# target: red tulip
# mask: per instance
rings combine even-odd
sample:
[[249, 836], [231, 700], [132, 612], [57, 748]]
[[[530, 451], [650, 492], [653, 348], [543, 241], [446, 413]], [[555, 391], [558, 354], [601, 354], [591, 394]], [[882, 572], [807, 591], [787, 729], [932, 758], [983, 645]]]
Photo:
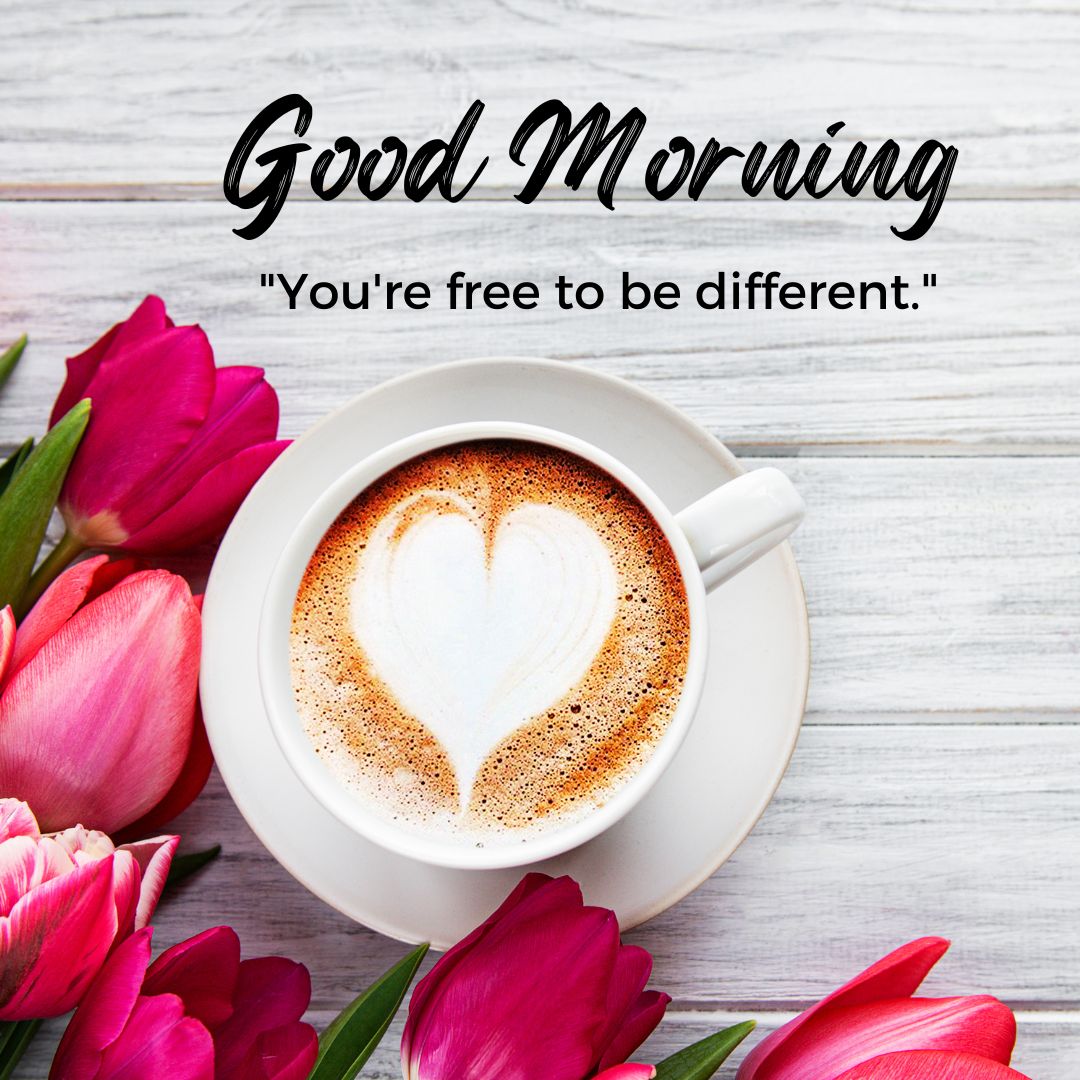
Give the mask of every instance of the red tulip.
[[165, 836], [117, 848], [106, 834], [77, 827], [53, 836], [42, 836], [29, 806], [15, 799], [0, 799], [0, 1021], [35, 1019], [63, 1014], [75, 1006], [100, 970], [114, 944], [146, 925], [158, 901], [179, 837]]
[[288, 443], [277, 440], [278, 398], [258, 367], [216, 368], [210, 343], [199, 326], [175, 327], [159, 297], [148, 296], [128, 319], [113, 328], [87, 350], [67, 361], [68, 376], [54, 407], [51, 423], [55, 424], [77, 400], [89, 397], [93, 403], [90, 421], [64, 484], [59, 504], [68, 529], [67, 545], [85, 548], [114, 548], [143, 553], [163, 553], [190, 548], [219, 536], [256, 480]]
[[999, 1000], [985, 995], [935, 999], [912, 996], [950, 944], [941, 938], [923, 938], [899, 948], [762, 1041], [742, 1062], [736, 1080], [921, 1080], [1026, 1080], [1020, 1073], [1008, 1068], [1017, 1029], [1012, 1012]]
[[[33, 806], [43, 829], [52, 831], [88, 820], [111, 834], [137, 821], [143, 828], [177, 813], [200, 791], [210, 768], [210, 755], [196, 707], [201, 626], [198, 606], [183, 578], [161, 570], [136, 571], [130, 559], [111, 563], [103, 555], [72, 566], [54, 582], [22, 623], [0, 666], [0, 792], [24, 799]], [[6, 642], [11, 640], [11, 611], [0, 617]]]
[[59, 1045], [50, 1074], [51, 1080], [134, 1080], [139, 1077], [166, 1077], [178, 1080], [305, 1080], [319, 1051], [315, 1030], [300, 1020], [310, 1001], [310, 979], [305, 966], [276, 956], [240, 961], [240, 942], [232, 928], [221, 926], [204, 932], [169, 949], [150, 965], [151, 928], [141, 930], [122, 944], [105, 965], [73, 1017]]
[[[554, 879], [536, 873], [527, 875], [491, 917], [446, 953], [414, 990], [400, 1049], [405, 1080], [584, 1080], [620, 1064], [645, 1040], [662, 1018], [670, 996], [643, 990], [651, 970], [651, 956], [642, 948], [620, 945], [618, 924], [612, 910], [584, 906], [579, 886], [568, 877]], [[650, 1066], [633, 1066], [639, 1071], [603, 1073], [608, 1080], [651, 1076]]]

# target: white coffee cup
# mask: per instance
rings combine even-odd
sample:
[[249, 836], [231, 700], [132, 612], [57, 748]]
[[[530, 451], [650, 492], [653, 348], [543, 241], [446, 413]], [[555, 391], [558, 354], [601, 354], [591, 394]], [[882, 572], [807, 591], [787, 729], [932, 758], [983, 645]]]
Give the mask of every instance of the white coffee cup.
[[[775, 468], [760, 468], [728, 482], [675, 515], [637, 475], [607, 453], [578, 438], [549, 428], [520, 423], [483, 421], [444, 426], [404, 438], [362, 460], [324, 492], [297, 526], [277, 562], [265, 595], [259, 628], [258, 665], [260, 685], [271, 727], [287, 761], [314, 797], [349, 828], [390, 850], [427, 863], [457, 868], [480, 869], [525, 865], [563, 853], [595, 837], [625, 815], [654, 784], [677, 753], [697, 710], [705, 675], [708, 627], [705, 595], [792, 534], [804, 515], [804, 502], [786, 476]], [[624, 485], [644, 505], [664, 533], [678, 562], [687, 595], [690, 637], [683, 691], [667, 728], [648, 760], [603, 803], [581, 818], [525, 838], [518, 843], [471, 846], [397, 826], [366, 805], [334, 777], [316, 753], [296, 709], [290, 673], [289, 640], [294, 602], [308, 562], [328, 529], [355, 497], [386, 473], [414, 457], [439, 448], [480, 439], [518, 439], [549, 445], [572, 453], [600, 467]]]

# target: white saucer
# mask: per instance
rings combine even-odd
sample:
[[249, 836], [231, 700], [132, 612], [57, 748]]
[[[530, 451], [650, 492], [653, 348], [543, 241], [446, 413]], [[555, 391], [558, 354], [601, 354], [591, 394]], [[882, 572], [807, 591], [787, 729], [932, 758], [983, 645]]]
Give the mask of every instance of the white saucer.
[[[206, 592], [201, 690], [207, 728], [221, 775], [245, 819], [266, 847], [308, 889], [351, 918], [397, 939], [446, 947], [464, 935], [496, 906], [526, 870], [464, 871], [432, 867], [395, 855], [351, 832], [313, 798], [284, 760], [263, 710], [256, 670], [257, 625], [266, 582], [288, 535], [322, 490], [354, 463], [385, 444], [426, 428], [475, 419], [514, 420], [544, 425], [580, 436], [621, 459], [677, 511], [742, 470], [727, 449], [677, 410], [622, 380], [564, 363], [513, 358], [445, 364], [394, 380], [365, 393], [309, 431], [278, 459], [245, 501], [221, 545]], [[624, 930], [653, 917], [691, 892], [725, 861], [754, 826], [784, 774], [800, 728], [809, 675], [809, 641], [802, 580], [786, 543], [709, 597], [711, 632], [709, 671], [699, 713], [678, 755], [656, 786], [624, 820], [585, 846], [534, 867], [554, 875], [568, 873], [581, 882], [587, 901], [615, 909]]]

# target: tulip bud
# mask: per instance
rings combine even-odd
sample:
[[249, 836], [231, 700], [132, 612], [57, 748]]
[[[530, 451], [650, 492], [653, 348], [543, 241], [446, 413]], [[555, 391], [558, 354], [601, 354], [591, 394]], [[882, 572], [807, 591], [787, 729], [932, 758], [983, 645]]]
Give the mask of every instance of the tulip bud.
[[184, 579], [162, 570], [138, 571], [130, 559], [111, 563], [103, 555], [69, 567], [50, 587], [20, 626], [11, 645], [0, 645], [0, 791], [30, 802], [45, 830], [56, 830], [89, 820], [112, 834], [137, 821], [147, 827], [179, 812], [199, 792], [212, 762], [196, 707], [201, 628], [199, 608]]
[[116, 325], [86, 351], [67, 360], [68, 376], [54, 407], [51, 423], [56, 423], [78, 399], [91, 398], [92, 416], [61, 491], [59, 506], [68, 528], [68, 546], [156, 554], [186, 549], [219, 537], [247, 492], [288, 443], [277, 440], [278, 404], [275, 392], [257, 367], [216, 368], [209, 340], [198, 326], [175, 327], [159, 297], [149, 296], [125, 322]]
[[[128, 1080], [135, 1076], [166, 1076], [173, 1080], [204, 1080], [214, 1076], [236, 1080], [306, 1080], [319, 1051], [316, 1031], [300, 1020], [310, 1001], [310, 978], [305, 966], [277, 956], [240, 960], [240, 940], [231, 928], [219, 925], [169, 949], [150, 965], [150, 929], [141, 930], [121, 945], [105, 965], [73, 1017], [58, 1048], [50, 1074], [50, 1080]], [[153, 1047], [153, 1061], [147, 1061], [147, 1046]]]
[[[527, 875], [493, 916], [445, 954], [414, 990], [400, 1050], [405, 1080], [566, 1080], [582, 1080], [619, 1065], [647, 1038], [663, 1016], [670, 996], [644, 989], [651, 970], [651, 956], [642, 948], [621, 945], [616, 917], [609, 909], [584, 906], [579, 885], [568, 877], [554, 879], [536, 873]], [[651, 1075], [651, 1066], [626, 1066], [609, 1074], [612, 1080], [633, 1080]]]
[[179, 836], [165, 836], [117, 848], [105, 834], [78, 826], [53, 836], [43, 836], [28, 805], [15, 799], [0, 799], [0, 947], [0, 1021], [36, 1019], [64, 1014], [79, 1002], [116, 943], [147, 924], [162, 890]]
[[922, 938], [894, 951], [762, 1041], [741, 1063], [736, 1080], [857, 1080], [1027, 1080], [1020, 1073], [1008, 1068], [1015, 1039], [1017, 1025], [1010, 1009], [992, 996], [979, 996], [933, 999], [912, 996], [950, 944], [942, 938]]

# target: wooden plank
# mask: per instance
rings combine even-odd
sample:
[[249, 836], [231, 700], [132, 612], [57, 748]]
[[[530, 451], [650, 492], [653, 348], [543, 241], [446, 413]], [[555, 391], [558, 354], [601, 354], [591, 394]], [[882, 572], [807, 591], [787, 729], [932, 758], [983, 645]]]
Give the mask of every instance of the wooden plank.
[[[1027, 1013], [1019, 1015], [1017, 1044], [1012, 1064], [1025, 1075], [1040, 1080], [1075, 1080], [1075, 1061], [1080, 1059], [1080, 1018], [1054, 1013]], [[759, 1027], [733, 1055], [719, 1076], [723, 1080], [732, 1080], [736, 1067], [750, 1047], [789, 1018], [792, 1013], [772, 1013], [760, 1010], [703, 1013], [669, 1010], [660, 1027], [634, 1056], [634, 1060], [654, 1062], [715, 1031], [748, 1018], [756, 1019]], [[399, 1049], [404, 1020], [399, 1018], [391, 1027], [380, 1046], [363, 1070], [363, 1080], [401, 1080]], [[63, 1029], [63, 1021], [48, 1022], [22, 1064], [19, 1075], [22, 1080], [46, 1080], [52, 1051]], [[307, 1018], [319, 1031], [331, 1020], [333, 1011], [316, 1009]]]
[[[1061, 932], [1077, 915], [1076, 885], [1080, 872], [1080, 726], [905, 727], [807, 727], [780, 791], [757, 828], [723, 869], [681, 904], [629, 935], [655, 955], [655, 984], [671, 992], [681, 1007], [800, 1008], [895, 945], [929, 932], [955, 937], [955, 946], [929, 986], [936, 993], [993, 992], [1022, 1008], [1076, 1008], [1080, 992], [1073, 976], [1080, 965], [1080, 940]], [[309, 894], [272, 860], [244, 824], [217, 778], [176, 826], [192, 848], [223, 841], [223, 856], [166, 903], [155, 920], [161, 947], [216, 921], [234, 924], [250, 953], [285, 950], [309, 963], [316, 978], [315, 1005], [324, 1009], [395, 960], [402, 947], [354, 924]]]
[[793, 541], [807, 591], [813, 657], [808, 723], [957, 724], [966, 728], [1031, 720], [1045, 726], [1077, 723], [1080, 718], [1080, 667], [1076, 662], [1076, 644], [1080, 639], [1080, 579], [1075, 556], [1080, 546], [1080, 458], [841, 459], [788, 458], [771, 462], [787, 470], [807, 500], [810, 512]]
[[787, 471], [807, 501], [808, 515], [792, 541], [805, 586], [810, 617], [812, 665], [807, 724], [956, 725], [977, 741], [984, 726], [1032, 723], [1045, 727], [1080, 724], [1080, 667], [1075, 660], [1080, 633], [1080, 458], [796, 458], [754, 460], [753, 465], [773, 464]]
[[759, 138], [775, 145], [790, 135], [810, 148], [834, 121], [846, 121], [845, 135], [877, 144], [891, 136], [910, 148], [930, 136], [962, 147], [956, 190], [1076, 194], [1080, 131], [1072, 105], [1080, 93], [1075, 57], [1080, 45], [1080, 13], [1069, 7], [1026, 9], [1001, 0], [978, 7], [900, 8], [880, 0], [865, 4], [692, 5], [675, 18], [634, 0], [608, 0], [566, 13], [510, 3], [480, 11], [460, 3], [434, 6], [411, 0], [377, 12], [340, 0], [195, 9], [163, 0], [113, 1], [65, 10], [61, 35], [55, 14], [35, 5], [4, 4], [5, 45], [21, 64], [5, 77], [1, 148], [6, 182], [97, 183], [220, 182], [229, 152], [252, 114], [287, 90], [305, 92], [316, 108], [310, 139], [319, 148], [348, 133], [366, 148], [395, 133], [413, 147], [433, 136], [447, 137], [475, 97], [488, 103], [469, 161], [493, 155], [484, 183], [517, 188], [521, 172], [505, 155], [513, 131], [531, 109], [556, 94], [581, 111], [600, 99], [618, 114], [637, 105], [649, 118], [628, 172], [640, 179], [649, 155], [675, 134], [747, 147]]
[[[798, 1011], [898, 943], [930, 932], [951, 936], [956, 944], [925, 986], [930, 995], [993, 992], [1024, 1012], [1020, 1060], [1038, 1080], [1067, 1080], [1063, 1063], [1076, 1060], [1065, 1048], [1080, 1046], [1079, 992], [1073, 976], [1080, 963], [1080, 940], [1066, 929], [1076, 924], [1080, 853], [1080, 726], [999, 725], [983, 727], [810, 727], [804, 732], [787, 778], [756, 830], [724, 868], [683, 903], [628, 936], [655, 955], [654, 984], [675, 995], [674, 1011], [702, 1010], [750, 1016]], [[222, 921], [238, 928], [247, 955], [277, 951], [305, 961], [313, 972], [315, 1017], [319, 1023], [398, 956], [403, 948], [340, 917], [294, 882], [259, 845], [216, 779], [176, 826], [191, 849], [221, 840], [225, 854], [163, 904], [155, 918], [159, 948]], [[689, 1016], [670, 1026], [655, 1046], [662, 1053], [725, 1018]], [[393, 1044], [389, 1040], [373, 1076], [393, 1077]]]
[[861, 459], [797, 458], [772, 462], [786, 470], [807, 499], [808, 516], [793, 541], [807, 591], [813, 658], [809, 706], [820, 713], [923, 712], [944, 720], [950, 710], [1076, 711], [1080, 705], [1080, 666], [1075, 661], [1080, 632], [1080, 579], [1076, 557], [1080, 547], [1080, 458]]
[[[260, 362], [282, 392], [285, 431], [298, 432], [355, 394], [389, 377], [439, 361], [472, 355], [533, 354], [580, 360], [633, 379], [679, 406], [741, 452], [783, 454], [795, 447], [830, 453], [1074, 453], [1080, 450], [1079, 312], [1074, 301], [1072, 237], [1080, 233], [1080, 203], [958, 202], [919, 245], [889, 240], [889, 206], [781, 205], [633, 205], [615, 216], [585, 202], [530, 208], [513, 205], [290, 205], [272, 233], [252, 244], [233, 237], [231, 207], [185, 202], [156, 204], [20, 203], [0, 207], [0, 245], [9, 267], [0, 290], [0, 339], [30, 329], [32, 346], [4, 396], [0, 446], [41, 425], [61, 375], [61, 361], [129, 311], [145, 289], [162, 291], [179, 320], [203, 322], [223, 363]], [[937, 273], [938, 287], [922, 289], [919, 311], [704, 311], [690, 298], [676, 310], [620, 311], [620, 274], [693, 286], [721, 270], [773, 269], [797, 279], [862, 280]], [[423, 311], [290, 310], [283, 291], [259, 288], [261, 272], [359, 282], [380, 275], [432, 283], [433, 307]], [[447, 311], [443, 282], [457, 269], [505, 281], [533, 280], [546, 290], [536, 311]], [[604, 284], [612, 298], [596, 311], [559, 311], [551, 287], [559, 273]]]

